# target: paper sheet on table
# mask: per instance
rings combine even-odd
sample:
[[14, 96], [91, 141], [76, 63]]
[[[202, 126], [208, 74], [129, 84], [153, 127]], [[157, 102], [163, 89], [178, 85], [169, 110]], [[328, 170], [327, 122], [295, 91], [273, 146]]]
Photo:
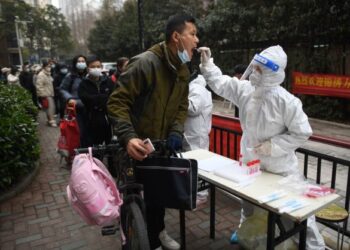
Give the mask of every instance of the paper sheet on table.
[[213, 172], [216, 169], [221, 168], [226, 166], [231, 167], [238, 164], [237, 162], [231, 159], [226, 158], [219, 156], [213, 156], [213, 157], [198, 161], [198, 168], [205, 171], [209, 172]]
[[254, 176], [247, 175], [239, 173], [240, 172], [234, 171], [237, 170], [233, 167], [230, 168], [230, 166], [225, 166], [214, 170], [214, 174], [221, 177], [239, 184], [249, 183], [254, 181]]

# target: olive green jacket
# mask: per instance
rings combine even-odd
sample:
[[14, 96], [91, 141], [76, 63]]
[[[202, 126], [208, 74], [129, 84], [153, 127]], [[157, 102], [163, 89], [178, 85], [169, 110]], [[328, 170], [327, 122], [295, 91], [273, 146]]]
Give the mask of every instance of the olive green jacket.
[[127, 70], [118, 79], [120, 86], [110, 96], [107, 106], [110, 118], [115, 122], [114, 131], [122, 145], [126, 146], [129, 140], [133, 138], [165, 139], [172, 133], [176, 133], [182, 137], [184, 123], [187, 116], [188, 104], [188, 93], [189, 71], [186, 64], [182, 64], [178, 56], [173, 54], [164, 42], [163, 42], [152, 47], [147, 51], [132, 58], [128, 65]]

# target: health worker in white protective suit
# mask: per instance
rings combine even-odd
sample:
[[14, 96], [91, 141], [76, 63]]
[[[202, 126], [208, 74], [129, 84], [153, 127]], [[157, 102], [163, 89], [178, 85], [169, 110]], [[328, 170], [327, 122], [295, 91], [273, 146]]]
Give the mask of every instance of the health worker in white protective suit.
[[[201, 62], [200, 69], [207, 83], [214, 92], [237, 105], [240, 111], [240, 122], [242, 127], [243, 133], [241, 141], [241, 150], [243, 163], [258, 158], [261, 160], [261, 166], [263, 170], [286, 176], [298, 173], [298, 160], [294, 151], [299, 147], [311, 136], [312, 132], [307, 116], [303, 111], [301, 101], [279, 85], [285, 80], [285, 68], [287, 64], [287, 56], [282, 48], [277, 45], [268, 48], [255, 56], [240, 80], [234, 77], [223, 75], [221, 71], [212, 61], [210, 49], [205, 47], [200, 48], [201, 54]], [[325, 246], [324, 241], [318, 230], [315, 220], [315, 216], [308, 218], [307, 229], [307, 249], [324, 249]], [[254, 210], [252, 205], [244, 201], [241, 216], [241, 224], [247, 216], [251, 216]], [[291, 225], [291, 220], [286, 224]], [[249, 76], [249, 81], [245, 80]]]
[[195, 79], [190, 82], [189, 87], [189, 98], [188, 115], [184, 125], [184, 138], [183, 147], [185, 151], [188, 151], [198, 149], [204, 149], [209, 150], [209, 134], [211, 130], [212, 111], [213, 105], [211, 92], [206, 89], [206, 83], [204, 78], [202, 75], [198, 75]]

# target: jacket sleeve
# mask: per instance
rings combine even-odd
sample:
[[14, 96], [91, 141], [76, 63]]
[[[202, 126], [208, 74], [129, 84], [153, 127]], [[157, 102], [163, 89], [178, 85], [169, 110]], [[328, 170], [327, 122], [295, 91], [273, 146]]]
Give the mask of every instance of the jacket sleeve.
[[294, 98], [292, 101], [287, 103], [285, 109], [284, 114], [284, 122], [287, 128], [286, 132], [282, 134], [275, 136], [271, 138], [271, 143], [272, 147], [271, 154], [276, 157], [284, 155], [290, 152], [290, 151], [294, 151], [305, 143], [312, 134], [312, 130], [307, 117], [302, 108], [302, 103], [298, 98]]
[[67, 74], [62, 81], [60, 85], [59, 90], [60, 94], [65, 102], [67, 102], [71, 99], [73, 98], [73, 97], [69, 91], [70, 86], [71, 82], [71, 75], [69, 74]]
[[206, 65], [200, 65], [201, 72], [210, 88], [218, 95], [232, 102], [238, 107], [240, 102], [239, 103], [240, 98], [244, 93], [253, 91], [254, 89], [248, 81], [240, 81], [238, 78], [225, 75], [223, 75], [220, 69], [213, 63], [213, 59], [210, 59]]
[[107, 105], [108, 114], [115, 124], [114, 129], [117, 136], [122, 145], [126, 146], [130, 139], [138, 137], [132, 124], [130, 115], [133, 104], [135, 100], [141, 93], [143, 87], [151, 87], [149, 86], [143, 86], [143, 84], [148, 84], [147, 78], [145, 72], [148, 72], [148, 67], [150, 67], [148, 63], [142, 63], [142, 59], [139, 60], [131, 62], [130, 61], [127, 71], [122, 74], [118, 79], [120, 86], [116, 88], [109, 98]]
[[183, 137], [184, 128], [184, 124], [186, 120], [188, 111], [189, 101], [188, 99], [189, 93], [188, 83], [187, 85], [184, 89], [184, 91], [183, 95], [181, 99], [182, 100], [179, 106], [176, 117], [173, 123], [174, 124], [171, 124], [169, 132], [169, 135], [173, 134], [177, 134], [179, 136]]

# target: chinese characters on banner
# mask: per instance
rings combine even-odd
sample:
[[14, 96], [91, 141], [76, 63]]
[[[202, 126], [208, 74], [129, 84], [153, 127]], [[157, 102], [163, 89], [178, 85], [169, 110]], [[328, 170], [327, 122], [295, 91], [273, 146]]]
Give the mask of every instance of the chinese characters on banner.
[[339, 75], [317, 74], [308, 74], [297, 72], [293, 72], [292, 93], [297, 94], [317, 95], [328, 96], [340, 97], [345, 98], [350, 98], [350, 76]]

